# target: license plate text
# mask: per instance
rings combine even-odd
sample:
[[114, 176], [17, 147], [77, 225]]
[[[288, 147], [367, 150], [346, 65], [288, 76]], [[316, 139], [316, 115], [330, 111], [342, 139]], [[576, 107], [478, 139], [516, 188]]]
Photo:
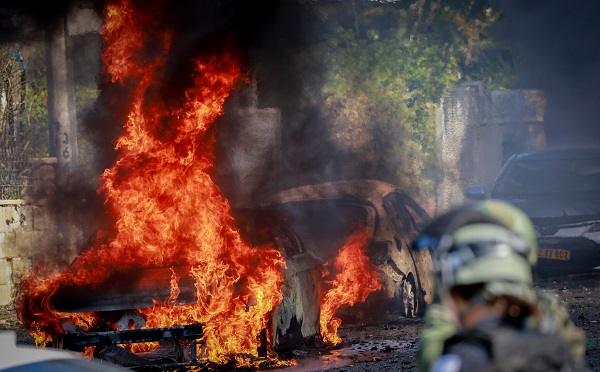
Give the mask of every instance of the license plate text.
[[549, 248], [539, 248], [538, 251], [538, 257], [541, 258], [551, 259], [558, 260], [563, 260], [567, 261], [570, 260], [570, 251], [566, 250]]

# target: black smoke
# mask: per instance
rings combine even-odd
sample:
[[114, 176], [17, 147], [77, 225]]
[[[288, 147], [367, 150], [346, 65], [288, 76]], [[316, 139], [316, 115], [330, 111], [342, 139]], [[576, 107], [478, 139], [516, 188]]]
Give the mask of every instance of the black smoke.
[[[282, 129], [283, 154], [274, 163], [260, 188], [264, 189], [274, 179], [286, 181], [281, 187], [324, 180], [321, 174], [332, 173], [334, 150], [328, 142], [317, 110], [307, 110], [299, 116], [298, 102], [301, 98], [303, 81], [308, 76], [319, 76], [318, 63], [315, 71], [294, 69], [294, 56], [304, 49], [318, 36], [314, 7], [298, 1], [264, 0], [259, 1], [233, 0], [198, 1], [194, 0], [158, 1], [132, 0], [133, 6], [143, 10], [153, 7], [152, 11], [162, 19], [160, 26], [173, 31], [174, 36], [167, 60], [161, 92], [166, 100], [182, 99], [183, 92], [193, 82], [190, 78], [194, 64], [192, 60], [204, 55], [218, 55], [226, 50], [236, 52], [247, 70], [248, 75], [258, 79], [262, 107], [277, 107], [281, 109], [285, 124]], [[69, 36], [68, 47], [75, 71], [75, 80], [90, 73], [84, 69], [94, 69], [100, 94], [94, 106], [78, 120], [79, 135], [94, 145], [94, 164], [85, 165], [93, 167], [92, 176], [87, 173], [81, 176], [83, 180], [79, 186], [74, 174], [74, 194], [78, 200], [86, 199], [87, 210], [96, 211], [102, 208], [102, 200], [96, 194], [94, 179], [105, 169], [113, 165], [117, 157], [114, 142], [128, 115], [126, 102], [130, 102], [132, 92], [128, 86], [110, 82], [102, 70], [100, 59], [102, 43], [98, 35]], [[18, 42], [28, 44], [46, 42], [47, 32], [63, 22], [66, 14], [76, 7], [93, 8], [101, 17], [107, 1], [101, 0], [61, 0], [44, 3], [28, 0], [8, 0], [0, 3], [0, 41], [4, 43]], [[219, 123], [219, 135], [225, 139], [236, 126], [245, 123]], [[79, 52], [90, 47], [86, 44], [98, 45], [97, 53], [88, 53], [92, 60], [78, 56]], [[218, 147], [219, 166], [227, 166], [226, 148]], [[95, 201], [96, 207], [89, 206], [91, 199]], [[301, 174], [310, 174], [308, 182]], [[216, 180], [227, 183], [227, 178]]]

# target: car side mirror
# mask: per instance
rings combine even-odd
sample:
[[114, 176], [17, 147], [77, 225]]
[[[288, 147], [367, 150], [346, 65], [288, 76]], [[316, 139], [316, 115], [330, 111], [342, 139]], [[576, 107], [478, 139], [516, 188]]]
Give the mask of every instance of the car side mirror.
[[486, 194], [485, 189], [483, 185], [474, 185], [466, 188], [465, 192], [465, 196], [469, 199], [478, 200], [482, 200], [486, 198]]

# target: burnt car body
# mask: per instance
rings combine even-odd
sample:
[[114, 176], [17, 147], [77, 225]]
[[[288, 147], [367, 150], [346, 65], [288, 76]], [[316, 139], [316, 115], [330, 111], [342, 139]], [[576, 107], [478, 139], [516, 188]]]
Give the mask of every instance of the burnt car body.
[[366, 253], [370, 260], [377, 268], [383, 290], [372, 293], [365, 303], [359, 303], [352, 307], [343, 307], [337, 314], [341, 319], [362, 320], [367, 317], [384, 315], [412, 317], [423, 314], [426, 304], [432, 301], [432, 283], [429, 273], [431, 262], [431, 252], [413, 250], [412, 243], [422, 227], [430, 221], [429, 215], [415, 200], [393, 185], [382, 181], [362, 179], [311, 184], [283, 190], [264, 199], [254, 208], [235, 208], [232, 213], [243, 236], [255, 246], [274, 243], [286, 259], [286, 267], [282, 291], [283, 300], [274, 312], [271, 326], [272, 346], [276, 351], [293, 348], [319, 334], [320, 305], [326, 286], [323, 277], [324, 265], [333, 261], [356, 223], [362, 221], [370, 233]]
[[[374, 180], [353, 180], [332, 182], [302, 186], [282, 191], [264, 200], [255, 219], [258, 224], [269, 224], [291, 235], [284, 240], [290, 245], [285, 251], [288, 263], [293, 262], [297, 259], [304, 263], [312, 261], [327, 262], [334, 260], [352, 226], [361, 220], [369, 231], [370, 238], [366, 253], [379, 272], [383, 290], [372, 293], [362, 308], [362, 312], [381, 315], [387, 313], [410, 317], [421, 314], [426, 304], [431, 301], [432, 285], [429, 276], [431, 257], [430, 251], [414, 251], [411, 244], [422, 226], [430, 221], [428, 214], [410, 197], [391, 184]], [[295, 276], [290, 268], [297, 266], [288, 264], [283, 301], [275, 316], [275, 324], [294, 324], [294, 307], [298, 307], [295, 294], [322, 285], [321, 281], [313, 277], [310, 284]], [[318, 306], [322, 290], [315, 288], [314, 293], [302, 293], [302, 299], [308, 299], [313, 308], [302, 314], [302, 337], [308, 336], [307, 327], [318, 333]]]
[[[319, 311], [325, 285], [323, 278], [323, 264], [334, 259], [352, 225], [360, 219], [370, 231], [368, 257], [377, 267], [384, 290], [372, 293], [365, 310], [380, 311], [411, 317], [422, 313], [426, 304], [431, 301], [431, 284], [428, 273], [431, 257], [428, 251], [414, 251], [411, 244], [421, 225], [429, 221], [429, 216], [414, 200], [389, 183], [371, 180], [354, 180], [303, 186], [282, 191], [264, 200], [255, 208], [240, 208], [231, 210], [242, 236], [257, 247], [266, 244], [275, 244], [285, 258], [287, 267], [284, 275], [282, 303], [274, 311], [271, 324], [271, 349], [282, 350], [295, 347], [319, 334]], [[102, 345], [107, 351], [98, 357], [119, 364], [153, 363], [122, 352], [117, 345], [133, 338], [156, 337], [167, 334], [179, 339], [199, 340], [202, 336], [202, 328], [191, 325], [145, 332], [145, 321], [137, 309], [153, 306], [155, 300], [168, 298], [170, 291], [169, 281], [173, 272], [180, 277], [179, 287], [181, 291], [175, 305], [190, 304], [196, 302], [194, 282], [186, 273], [190, 268], [154, 268], [116, 274], [108, 278], [102, 285], [92, 288], [62, 286], [52, 298], [53, 305], [61, 312], [93, 312], [116, 324], [127, 331], [116, 332], [105, 330], [89, 335], [75, 332], [70, 324], [62, 325], [67, 333], [61, 340], [62, 347], [68, 344], [71, 350], [91, 345]]]
[[[505, 200], [524, 210], [531, 219], [535, 226], [539, 244], [539, 258], [536, 270], [540, 276], [548, 276], [598, 272], [600, 268], [600, 149], [590, 148], [567, 149], [562, 148], [532, 151], [513, 155], [502, 168], [489, 195], [490, 198]], [[472, 198], [486, 197], [485, 192], [480, 185], [467, 189], [466, 196]]]

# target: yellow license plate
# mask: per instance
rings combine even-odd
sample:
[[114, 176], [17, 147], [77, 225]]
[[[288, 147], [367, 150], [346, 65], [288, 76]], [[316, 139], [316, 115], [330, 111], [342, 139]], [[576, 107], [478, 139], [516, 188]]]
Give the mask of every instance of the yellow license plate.
[[570, 260], [570, 251], [566, 250], [559, 249], [545, 248], [539, 248], [538, 251], [538, 257], [541, 258], [551, 259], [558, 260], [566, 260], [566, 261]]

